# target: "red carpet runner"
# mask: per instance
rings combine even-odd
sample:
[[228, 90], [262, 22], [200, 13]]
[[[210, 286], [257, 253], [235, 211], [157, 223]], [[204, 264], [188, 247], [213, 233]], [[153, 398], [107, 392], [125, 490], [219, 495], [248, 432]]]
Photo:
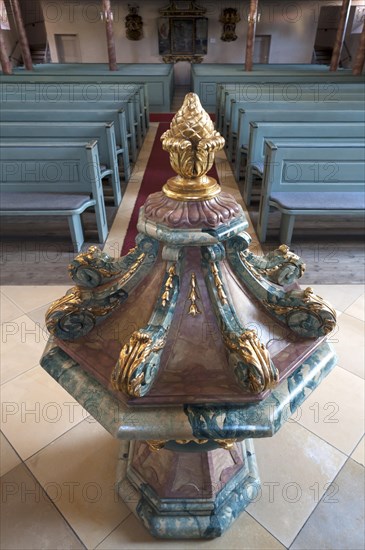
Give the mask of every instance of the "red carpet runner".
[[[170, 165], [168, 152], [164, 151], [160, 140], [161, 135], [171, 126], [167, 121], [159, 124], [149, 159], [148, 160], [144, 175], [127, 231], [122, 250], [121, 255], [125, 255], [129, 249], [135, 246], [135, 238], [137, 234], [137, 224], [140, 207], [145, 203], [146, 199], [150, 194], [161, 190], [168, 178], [176, 175]], [[213, 176], [218, 182], [218, 175], [214, 165], [207, 175]]]

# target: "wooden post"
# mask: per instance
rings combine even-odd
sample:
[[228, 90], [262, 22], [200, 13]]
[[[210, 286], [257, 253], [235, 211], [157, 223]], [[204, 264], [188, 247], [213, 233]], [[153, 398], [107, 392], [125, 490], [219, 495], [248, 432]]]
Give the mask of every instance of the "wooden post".
[[27, 70], [33, 70], [33, 65], [27, 37], [24, 25], [20, 7], [18, 0], [11, 0], [11, 3], [15, 22], [18, 34], [19, 43], [21, 48], [23, 61], [24, 65]]
[[339, 23], [332, 55], [330, 65], [330, 71], [336, 71], [338, 67], [341, 53], [346, 32], [346, 28], [351, 5], [351, 0], [343, 0], [342, 3]]
[[250, 0], [250, 8], [249, 15], [247, 36], [246, 45], [245, 70], [248, 71], [252, 71], [253, 63], [253, 56], [255, 36], [256, 24], [258, 5], [258, 0]]
[[365, 19], [362, 31], [360, 38], [359, 44], [355, 59], [353, 66], [353, 70], [352, 71], [354, 75], [361, 75], [365, 60]]
[[12, 73], [12, 67], [7, 54], [3, 31], [4, 30], [0, 30], [0, 58], [1, 66], [3, 74], [7, 75], [11, 75]]
[[102, 0], [102, 4], [103, 14], [105, 20], [106, 26], [106, 32], [108, 53], [109, 65], [109, 69], [112, 71], [117, 71], [118, 67], [116, 61], [116, 53], [114, 35], [113, 29], [112, 14], [111, 5], [110, 0]]

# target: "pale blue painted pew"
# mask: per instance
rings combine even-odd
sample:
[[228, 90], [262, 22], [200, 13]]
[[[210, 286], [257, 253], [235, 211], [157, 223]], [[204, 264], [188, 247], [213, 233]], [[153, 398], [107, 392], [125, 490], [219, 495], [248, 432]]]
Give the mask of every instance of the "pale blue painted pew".
[[[79, 83], [45, 82], [39, 83], [35, 82], [31, 83], [27, 82], [23, 83], [2, 83], [0, 80], [0, 101], [4, 102], [16, 100], [21, 103], [27, 101], [31, 98], [37, 102], [58, 101], [70, 101], [81, 100], [91, 105], [96, 102], [103, 100], [108, 100], [118, 102], [123, 101], [132, 94], [134, 106], [137, 131], [138, 131], [141, 138], [145, 137], [149, 122], [147, 119], [148, 107], [147, 92], [146, 94], [147, 86], [138, 84], [119, 84]], [[137, 120], [141, 123], [137, 126]]]
[[7, 105], [11, 108], [15, 103], [27, 109], [29, 103], [34, 104], [36, 109], [59, 108], [58, 103], [62, 107], [66, 102], [72, 110], [78, 106], [84, 108], [87, 106], [92, 109], [100, 108], [124, 108], [126, 113], [126, 121], [129, 138], [131, 142], [131, 147], [141, 148], [146, 131], [144, 124], [144, 116], [142, 117], [140, 93], [140, 87], [132, 86], [136, 90], [122, 93], [117, 97], [111, 92], [104, 92], [93, 96], [82, 90], [82, 86], [74, 90], [64, 89], [61, 85], [58, 89], [53, 92], [55, 93], [40, 94], [36, 91], [29, 91], [25, 96], [23, 92], [8, 94], [4, 93], [2, 94], [6, 99], [2, 100], [5, 107]]
[[298, 108], [302, 106], [311, 105], [313, 109], [321, 109], [340, 108], [343, 103], [351, 104], [360, 102], [364, 106], [365, 89], [364, 92], [342, 92], [338, 93], [336, 100], [328, 101], [325, 99], [326, 95], [319, 95], [316, 102], [311, 99], [312, 94], [304, 92], [300, 101], [288, 101], [272, 100], [269, 94], [263, 94], [261, 100], [254, 102], [248, 102], [231, 99], [223, 121], [223, 136], [226, 140], [227, 157], [231, 160], [234, 158], [234, 149], [237, 137], [238, 129], [239, 109], [260, 106], [262, 102], [266, 104], [271, 102], [274, 104], [273, 109], [276, 109], [276, 103], [290, 105], [290, 109]]
[[[98, 150], [102, 179], [106, 177], [111, 177], [114, 200], [114, 204], [118, 207], [122, 198], [114, 127], [114, 123], [104, 124], [105, 123], [53, 122], [41, 122], [37, 121], [33, 123], [25, 122], [0, 122], [0, 135], [5, 138], [17, 138], [21, 140], [28, 139], [54, 139], [60, 140], [87, 141], [92, 139], [96, 139], [98, 144]], [[129, 179], [129, 159], [127, 158], [128, 163], [127, 168], [127, 176]]]
[[280, 110], [262, 109], [261, 107], [256, 109], [240, 109], [239, 116], [238, 135], [237, 139], [234, 170], [237, 182], [240, 178], [240, 168], [242, 163], [242, 159], [247, 153], [250, 131], [250, 123], [253, 122], [306, 122], [310, 120], [312, 122], [365, 122], [365, 113], [363, 109], [359, 108], [353, 110], [345, 109], [342, 104], [339, 109], [321, 110], [323, 109], [309, 111], [300, 109], [295, 110], [287, 109]]
[[364, 82], [364, 76], [353, 76], [351, 70], [343, 69], [330, 72], [327, 67], [322, 65], [318, 66], [309, 64], [302, 64], [298, 65], [288, 64], [258, 64], [254, 65], [253, 70], [248, 72], [244, 70], [244, 64], [221, 64], [204, 63], [191, 65], [192, 83], [193, 91], [200, 96], [203, 107], [210, 112], [215, 112], [217, 91], [217, 84], [224, 82], [226, 83], [289, 82], [337, 82]]
[[[124, 108], [117, 111], [113, 109], [98, 109], [60, 110], [56, 109], [42, 110], [22, 109], [10, 108], [3, 106], [0, 110], [0, 121], [7, 122], [88, 122], [114, 123], [115, 132], [117, 143], [117, 154], [122, 155], [125, 160], [125, 166], [129, 166], [129, 150], [125, 114]], [[136, 160], [136, 151], [131, 153], [132, 160]], [[125, 156], [126, 152], [128, 155], [128, 164]]]
[[0, 82], [9, 84], [22, 83], [48, 83], [52, 82], [104, 84], [114, 87], [124, 86], [126, 84], [140, 84], [145, 86], [146, 120], [148, 125], [150, 108], [153, 112], [170, 112], [174, 85], [174, 64], [154, 63], [120, 64], [117, 71], [110, 71], [107, 64], [83, 63], [62, 64], [57, 63], [34, 65], [34, 71], [27, 71], [22, 67], [15, 68], [12, 75], [0, 75]]
[[360, 139], [365, 137], [365, 123], [349, 122], [297, 122], [250, 122], [250, 134], [247, 155], [247, 159], [245, 180], [243, 186], [243, 198], [247, 206], [250, 205], [252, 197], [252, 185], [254, 176], [262, 178], [264, 167], [264, 140], [274, 142], [283, 139], [298, 141], [303, 138], [309, 138], [314, 141], [319, 138]]
[[314, 83], [298, 82], [292, 83], [284, 82], [264, 83], [259, 82], [247, 84], [220, 84], [217, 88], [216, 126], [218, 131], [222, 134], [225, 119], [233, 120], [230, 110], [232, 109], [231, 100], [233, 99], [238, 102], [246, 102], [250, 104], [262, 101], [265, 96], [267, 101], [284, 101], [290, 103], [294, 103], [303, 100], [305, 98], [316, 103], [327, 102], [334, 102], [338, 101], [339, 97], [344, 94], [359, 94], [363, 99], [365, 92], [365, 83], [351, 83], [347, 82], [343, 83], [334, 83], [330, 82], [326, 83]]
[[[40, 141], [9, 143], [3, 138], [0, 143], [0, 185], [1, 195], [0, 214], [4, 216], [15, 215], [25, 216], [60, 215], [66, 215], [68, 219], [72, 238], [76, 251], [80, 250], [84, 240], [80, 213], [90, 206], [94, 206], [99, 239], [100, 243], [104, 243], [108, 233], [100, 166], [96, 141], [88, 143], [69, 143], [61, 141], [50, 144], [46, 141]], [[36, 193], [35, 197], [30, 201], [29, 193]], [[14, 208], [16, 197], [15, 193], [18, 194], [17, 208]]]
[[62, 113], [65, 111], [75, 112], [87, 109], [91, 112], [110, 110], [117, 112], [124, 112], [124, 116], [126, 125], [126, 135], [129, 141], [129, 148], [133, 162], [137, 159], [137, 136], [135, 122], [135, 115], [133, 101], [129, 100], [125, 102], [102, 101], [89, 106], [86, 102], [79, 100], [71, 102], [63, 101], [54, 101], [42, 102], [32, 101], [31, 97], [29, 100], [20, 104], [15, 100], [9, 100], [2, 105], [2, 110], [13, 110], [20, 107], [22, 111], [29, 110], [36, 112], [54, 110]]
[[275, 143], [265, 140], [265, 165], [258, 219], [257, 234], [260, 241], [265, 243], [270, 206], [281, 212], [280, 238], [281, 243], [290, 245], [295, 221], [295, 215], [340, 216], [344, 215], [365, 216], [365, 206], [364, 181], [365, 176], [364, 167], [365, 156], [364, 141], [350, 140], [336, 143], [325, 139], [315, 141], [311, 140], [296, 142], [279, 141]]

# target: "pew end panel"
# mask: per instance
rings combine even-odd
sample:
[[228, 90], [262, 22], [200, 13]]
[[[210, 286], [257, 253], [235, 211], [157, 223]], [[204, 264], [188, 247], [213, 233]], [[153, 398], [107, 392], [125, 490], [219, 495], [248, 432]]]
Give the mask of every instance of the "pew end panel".
[[257, 234], [260, 242], [265, 242], [266, 238], [270, 207], [274, 208], [280, 211], [282, 215], [280, 231], [280, 237], [283, 243], [290, 246], [296, 215], [340, 216], [350, 214], [354, 216], [364, 216], [365, 211], [364, 200], [364, 163], [365, 159], [364, 142], [360, 140], [332, 143], [325, 140], [310, 143], [294, 143], [265, 141], [265, 161], [263, 183], [260, 201]]

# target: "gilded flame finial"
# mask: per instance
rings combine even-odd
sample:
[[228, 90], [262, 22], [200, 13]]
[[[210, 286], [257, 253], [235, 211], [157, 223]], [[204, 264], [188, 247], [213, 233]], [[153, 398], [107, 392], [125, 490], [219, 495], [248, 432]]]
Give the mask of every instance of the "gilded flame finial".
[[185, 97], [183, 104], [172, 120], [170, 127], [161, 137], [163, 149], [169, 152], [171, 166], [178, 175], [169, 179], [163, 188], [164, 194], [176, 200], [205, 200], [213, 197], [220, 193], [220, 188], [215, 179], [205, 175], [213, 165], [215, 152], [223, 149], [225, 140], [214, 128], [213, 123], [208, 114], [202, 107], [198, 96], [194, 93], [188, 93]]

